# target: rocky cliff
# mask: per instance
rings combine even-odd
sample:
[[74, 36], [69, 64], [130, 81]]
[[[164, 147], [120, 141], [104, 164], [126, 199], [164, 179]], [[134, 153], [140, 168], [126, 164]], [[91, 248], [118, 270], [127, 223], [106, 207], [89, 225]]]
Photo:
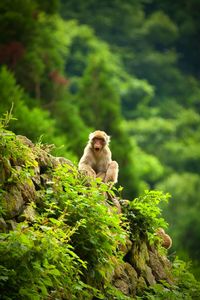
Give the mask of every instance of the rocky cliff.
[[[168, 299], [175, 299], [177, 294], [180, 300], [183, 294], [188, 299], [193, 299], [193, 295], [199, 293], [199, 285], [190, 273], [190, 286], [184, 285], [184, 275], [186, 271], [180, 262], [169, 262], [166, 250], [162, 248], [162, 242], [154, 233], [160, 221], [158, 215], [161, 210], [153, 210], [151, 216], [146, 205], [153, 206], [150, 202], [155, 200], [160, 194], [146, 194], [143, 200], [139, 199], [132, 203], [118, 199], [122, 207], [122, 213], [119, 214], [116, 208], [110, 200], [105, 197], [109, 187], [99, 181], [88, 184], [87, 179], [80, 175], [74, 165], [65, 158], [57, 158], [51, 155], [49, 146], [35, 145], [24, 136], [18, 136], [3, 129], [0, 136], [0, 220], [1, 239], [0, 254], [0, 281], [1, 299]], [[114, 191], [110, 191], [111, 199], [116, 197]]]

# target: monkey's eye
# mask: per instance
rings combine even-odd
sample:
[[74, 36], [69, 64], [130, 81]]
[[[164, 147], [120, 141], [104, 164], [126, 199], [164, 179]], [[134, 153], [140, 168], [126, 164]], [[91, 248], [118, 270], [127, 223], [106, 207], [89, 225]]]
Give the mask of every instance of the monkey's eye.
[[93, 141], [94, 143], [99, 142], [102, 144], [105, 144], [105, 140], [102, 138], [94, 138]]
[[99, 138], [99, 141], [104, 142], [106, 141], [102, 138]]

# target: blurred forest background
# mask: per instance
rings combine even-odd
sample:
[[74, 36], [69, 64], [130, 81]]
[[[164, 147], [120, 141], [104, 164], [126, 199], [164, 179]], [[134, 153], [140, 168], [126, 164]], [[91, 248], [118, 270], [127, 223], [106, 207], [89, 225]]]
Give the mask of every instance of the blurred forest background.
[[8, 126], [16, 133], [27, 136], [35, 142], [55, 143], [54, 154], [66, 157], [77, 163], [85, 146], [89, 132], [95, 129], [104, 130], [112, 136], [111, 146], [114, 159], [118, 161], [120, 166], [120, 177], [119, 184], [124, 187], [123, 196], [132, 200], [146, 189], [156, 189], [168, 192], [172, 195], [169, 205], [163, 208], [164, 215], [170, 225], [169, 232], [174, 241], [171, 255], [177, 254], [180, 258], [193, 260], [193, 272], [200, 277], [200, 150], [200, 2], [196, 0], [171, 1], [147, 0], [113, 0], [109, 1], [81, 0], [5, 0], [0, 2], [0, 115], [11, 109], [13, 103], [13, 115], [18, 120], [12, 120]]

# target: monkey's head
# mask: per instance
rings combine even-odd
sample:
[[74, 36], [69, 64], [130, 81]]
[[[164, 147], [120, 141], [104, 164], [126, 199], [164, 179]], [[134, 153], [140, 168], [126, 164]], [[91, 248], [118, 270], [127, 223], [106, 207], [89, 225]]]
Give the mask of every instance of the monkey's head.
[[104, 131], [96, 130], [98, 131], [96, 131], [92, 133], [90, 133], [89, 138], [89, 143], [91, 143], [93, 149], [96, 153], [101, 152], [101, 151], [105, 146], [109, 144], [110, 138]]
[[168, 249], [171, 248], [172, 244], [172, 240], [168, 234], [166, 234], [164, 229], [162, 228], [158, 228], [156, 231], [156, 235], [160, 237], [161, 239], [161, 244], [164, 248]]
[[158, 228], [156, 231], [158, 235], [163, 236], [161, 235], [165, 235], [165, 232], [163, 228]]

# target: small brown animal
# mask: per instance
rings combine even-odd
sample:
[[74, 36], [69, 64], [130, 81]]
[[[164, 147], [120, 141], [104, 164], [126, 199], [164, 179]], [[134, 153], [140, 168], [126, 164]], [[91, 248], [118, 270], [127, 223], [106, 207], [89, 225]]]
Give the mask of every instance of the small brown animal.
[[106, 183], [109, 182], [116, 183], [118, 179], [118, 164], [116, 161], [112, 161], [111, 154], [109, 147], [110, 137], [103, 131], [98, 130], [89, 134], [89, 140], [84, 150], [84, 153], [80, 160], [78, 167], [80, 171], [89, 176], [94, 178], [98, 177], [102, 179], [102, 181]]
[[161, 239], [162, 240], [161, 243], [162, 246], [167, 249], [171, 248], [172, 244], [172, 240], [168, 234], [166, 234], [163, 228], [158, 228], [156, 232], [156, 233]]

